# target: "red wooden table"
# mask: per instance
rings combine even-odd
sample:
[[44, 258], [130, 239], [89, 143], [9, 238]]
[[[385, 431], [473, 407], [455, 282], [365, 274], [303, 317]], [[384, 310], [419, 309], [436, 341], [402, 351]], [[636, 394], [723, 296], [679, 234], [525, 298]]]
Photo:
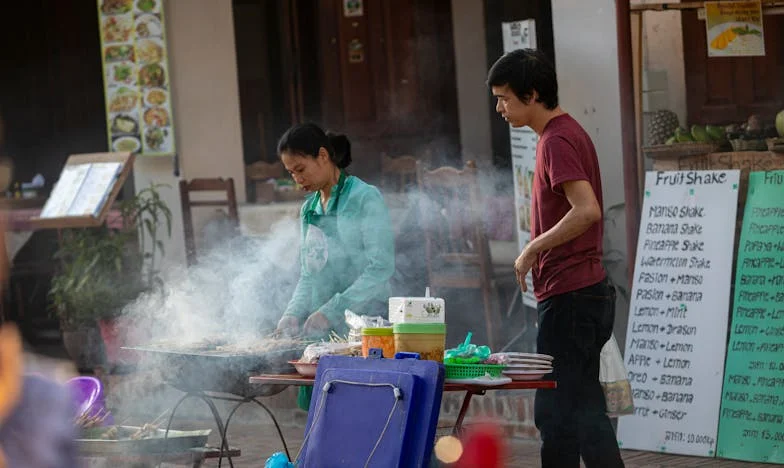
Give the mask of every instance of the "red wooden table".
[[[490, 386], [471, 384], [449, 383], [444, 383], [444, 391], [462, 391], [466, 392], [464, 399], [453, 430], [453, 434], [459, 434], [462, 430], [462, 426], [465, 415], [470, 405], [471, 400], [474, 395], [483, 395], [489, 390], [515, 390], [538, 389], [553, 389], [557, 386], [555, 381], [539, 380], [527, 380], [525, 381], [515, 381], [506, 384], [495, 386]], [[274, 384], [279, 385], [306, 386], [313, 386], [315, 378], [309, 377], [305, 377], [298, 374], [263, 374], [256, 376], [251, 376], [249, 380], [251, 384], [266, 385]]]

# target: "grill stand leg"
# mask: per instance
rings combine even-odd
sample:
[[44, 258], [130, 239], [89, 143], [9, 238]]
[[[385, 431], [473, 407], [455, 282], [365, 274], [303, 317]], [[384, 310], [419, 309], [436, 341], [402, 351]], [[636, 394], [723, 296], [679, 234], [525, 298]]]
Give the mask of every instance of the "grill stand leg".
[[221, 437], [220, 456], [218, 466], [220, 468], [222, 463], [222, 456], [225, 450], [227, 455], [227, 459], [231, 468], [234, 468], [233, 462], [231, 457], [229, 454], [229, 446], [227, 438], [226, 427], [225, 428], [217, 408], [211, 398], [200, 392], [198, 393], [189, 393], [183, 396], [172, 409], [168, 422], [164, 438], [164, 455], [166, 452], [166, 446], [168, 443], [168, 434], [175, 414], [180, 405], [186, 400], [190, 398], [198, 398], [205, 402], [210, 409], [213, 415]]

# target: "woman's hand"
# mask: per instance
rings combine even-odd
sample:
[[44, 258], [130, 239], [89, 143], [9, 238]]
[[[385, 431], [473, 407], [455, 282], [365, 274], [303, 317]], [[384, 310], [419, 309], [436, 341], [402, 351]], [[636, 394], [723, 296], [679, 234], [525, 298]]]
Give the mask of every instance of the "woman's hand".
[[326, 316], [320, 312], [315, 312], [309, 316], [303, 327], [303, 331], [306, 336], [316, 336], [325, 335], [331, 327], [330, 323]]
[[296, 317], [289, 315], [284, 315], [279, 321], [275, 334], [277, 335], [292, 336], [296, 336], [299, 332], [299, 321]]

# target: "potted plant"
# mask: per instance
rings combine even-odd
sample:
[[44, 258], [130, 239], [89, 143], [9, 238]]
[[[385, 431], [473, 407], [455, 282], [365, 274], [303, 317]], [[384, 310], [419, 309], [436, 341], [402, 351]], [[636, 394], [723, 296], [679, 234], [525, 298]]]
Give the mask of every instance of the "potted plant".
[[125, 306], [160, 281], [156, 265], [163, 253], [162, 234], [171, 235], [171, 212], [158, 193], [159, 185], [152, 185], [119, 204], [123, 222], [121, 229], [112, 229], [105, 225], [97, 228], [65, 230], [55, 258], [60, 261], [60, 269], [53, 278], [49, 293], [53, 309], [60, 321], [64, 344], [68, 352], [81, 368], [91, 368], [100, 362], [101, 340], [109, 362], [119, 361], [119, 350], [127, 336], [132, 318], [121, 315]]

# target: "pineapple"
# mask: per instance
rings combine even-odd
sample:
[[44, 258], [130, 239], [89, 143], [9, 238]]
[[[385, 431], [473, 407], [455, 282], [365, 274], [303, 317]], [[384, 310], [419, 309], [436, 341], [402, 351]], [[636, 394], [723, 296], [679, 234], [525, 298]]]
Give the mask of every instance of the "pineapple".
[[650, 138], [649, 145], [657, 145], [664, 144], [674, 133], [679, 126], [678, 116], [672, 111], [664, 109], [653, 113], [648, 124], [648, 134]]

